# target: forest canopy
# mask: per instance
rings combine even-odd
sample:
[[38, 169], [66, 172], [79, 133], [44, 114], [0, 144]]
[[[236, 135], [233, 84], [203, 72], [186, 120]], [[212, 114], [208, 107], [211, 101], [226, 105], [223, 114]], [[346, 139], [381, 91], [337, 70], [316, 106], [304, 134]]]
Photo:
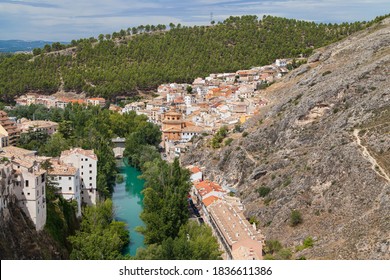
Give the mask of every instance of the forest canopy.
[[307, 56], [316, 48], [332, 43], [368, 26], [382, 18], [382, 16], [371, 22], [362, 22], [335, 24], [317, 23], [271, 16], [265, 16], [260, 20], [255, 16], [247, 16], [235, 17], [231, 16], [224, 21], [211, 26], [185, 26], [169, 24], [169, 28], [164, 24], [133, 27], [110, 34], [99, 34], [98, 39], [92, 38], [75, 40], [67, 47], [56, 42], [41, 49], [34, 49], [33, 55], [19, 54], [8, 57], [3, 57], [0, 61], [0, 98], [6, 102], [12, 102], [14, 97], [30, 91], [50, 94], [62, 89], [66, 91], [84, 92], [90, 96], [99, 96], [111, 99], [119, 95], [133, 95], [140, 89], [152, 89], [165, 82], [190, 82], [197, 77], [202, 77], [214, 72], [230, 72], [271, 63], [277, 58], [296, 57], [300, 55]]

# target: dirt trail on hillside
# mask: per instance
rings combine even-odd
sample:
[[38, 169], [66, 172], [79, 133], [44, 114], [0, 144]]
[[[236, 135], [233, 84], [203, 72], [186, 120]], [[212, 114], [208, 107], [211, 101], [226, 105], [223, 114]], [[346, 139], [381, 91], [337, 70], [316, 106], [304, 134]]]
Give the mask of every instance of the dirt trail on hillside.
[[387, 180], [388, 183], [390, 183], [390, 178], [387, 174], [385, 170], [380, 166], [374, 157], [372, 157], [368, 150], [365, 146], [361, 144], [361, 140], [359, 136], [360, 129], [355, 129], [353, 133], [354, 137], [356, 138], [356, 142], [358, 146], [362, 148], [362, 155], [372, 164], [372, 168], [378, 175], [386, 180]]

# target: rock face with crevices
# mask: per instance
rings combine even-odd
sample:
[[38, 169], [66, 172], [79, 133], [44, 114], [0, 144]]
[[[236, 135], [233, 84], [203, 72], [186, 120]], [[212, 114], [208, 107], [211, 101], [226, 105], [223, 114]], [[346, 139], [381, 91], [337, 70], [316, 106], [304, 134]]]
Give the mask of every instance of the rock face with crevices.
[[[256, 216], [267, 239], [276, 239], [293, 250], [309, 235], [315, 240], [314, 246], [295, 253], [294, 257], [304, 256], [309, 259], [390, 259], [390, 183], [387, 179], [390, 175], [390, 19], [386, 19], [380, 23], [330, 46], [320, 49], [308, 60], [308, 64], [300, 67], [269, 88], [265, 93], [271, 102], [258, 116], [254, 117], [245, 124], [246, 137], [239, 137], [228, 146], [215, 150], [209, 148], [207, 138], [196, 140], [191, 151], [182, 160], [183, 165], [194, 164], [205, 166], [207, 178], [236, 189], [246, 208], [247, 217]], [[302, 214], [303, 222], [293, 228], [290, 224], [290, 215], [294, 209]], [[258, 187], [267, 187], [272, 190], [264, 197], [259, 197]]]
[[15, 199], [9, 202], [9, 207], [0, 212], [0, 260], [31, 260], [68, 259], [70, 254], [63, 248], [44, 230], [39, 232], [36, 231], [35, 226], [31, 220], [16, 204]]

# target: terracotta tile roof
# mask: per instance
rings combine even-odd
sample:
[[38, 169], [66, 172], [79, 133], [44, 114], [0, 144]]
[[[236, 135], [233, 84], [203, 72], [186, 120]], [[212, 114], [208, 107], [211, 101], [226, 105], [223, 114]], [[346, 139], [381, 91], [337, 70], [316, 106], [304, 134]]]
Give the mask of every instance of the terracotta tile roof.
[[201, 127], [192, 125], [193, 126], [188, 126], [183, 128], [182, 131], [183, 132], [191, 132], [200, 133], [204, 131], [205, 130]]
[[75, 148], [73, 149], [64, 151], [61, 153], [61, 157], [66, 156], [73, 154], [81, 154], [95, 160], [97, 160], [97, 157], [93, 150], [85, 150], [81, 148]]
[[196, 166], [195, 166], [191, 168], [190, 167], [190, 172], [194, 174], [201, 172], [200, 168]]
[[232, 254], [234, 259], [262, 259], [262, 246], [265, 239], [261, 232], [255, 229], [246, 219], [243, 214], [243, 209], [240, 203], [235, 203], [224, 200], [217, 200], [208, 207], [208, 211], [219, 231], [230, 248]]
[[52, 167], [48, 172], [49, 175], [66, 176], [75, 176], [77, 173], [77, 168], [74, 167], [59, 161], [58, 159], [54, 159], [50, 160], [50, 162], [52, 165]]
[[220, 200], [220, 198], [216, 196], [210, 196], [202, 200], [202, 203], [207, 207], [211, 205], [213, 203], [218, 200]]
[[84, 100], [80, 99], [72, 99], [68, 101], [74, 104], [85, 104], [86, 102]]
[[220, 186], [214, 182], [208, 181], [210, 180], [206, 180], [195, 184], [195, 188], [197, 189], [199, 194], [203, 197], [207, 195], [209, 193], [213, 191], [220, 192], [224, 192], [224, 191], [221, 186]]

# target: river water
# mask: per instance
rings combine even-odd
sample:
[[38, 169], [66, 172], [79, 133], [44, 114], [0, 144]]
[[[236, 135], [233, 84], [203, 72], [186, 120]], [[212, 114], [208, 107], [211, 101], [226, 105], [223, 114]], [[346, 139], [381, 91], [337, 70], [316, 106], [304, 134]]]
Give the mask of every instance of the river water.
[[119, 174], [124, 177], [124, 183], [116, 184], [112, 198], [116, 213], [116, 220], [123, 221], [128, 225], [128, 229], [130, 232], [130, 244], [126, 247], [122, 253], [125, 254], [135, 255], [137, 248], [144, 246], [144, 239], [143, 235], [135, 231], [136, 226], [143, 226], [144, 224], [139, 216], [143, 209], [143, 196], [141, 192], [143, 190], [144, 180], [138, 179], [137, 177], [142, 174], [136, 169], [124, 163], [125, 160], [118, 160], [117, 165], [119, 170]]

